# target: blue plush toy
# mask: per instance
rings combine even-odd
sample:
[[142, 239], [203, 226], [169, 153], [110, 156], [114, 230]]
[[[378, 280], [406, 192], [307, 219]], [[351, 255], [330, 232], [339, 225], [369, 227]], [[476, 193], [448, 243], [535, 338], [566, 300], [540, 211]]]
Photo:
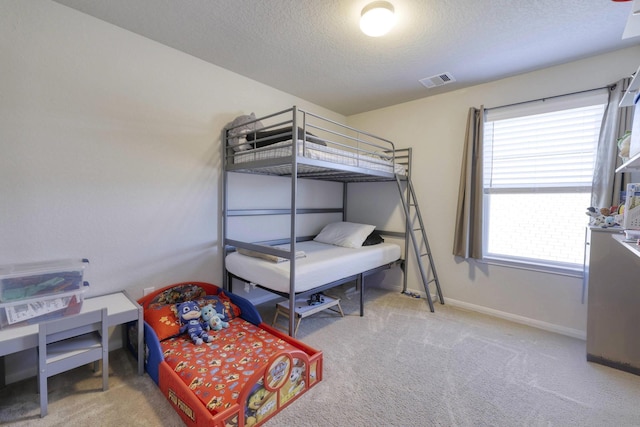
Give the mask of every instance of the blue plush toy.
[[202, 319], [207, 323], [207, 329], [211, 329], [215, 331], [225, 328], [229, 327], [229, 323], [222, 320], [221, 315], [217, 312], [212, 304], [206, 304], [202, 309]]
[[199, 305], [192, 301], [189, 301], [178, 304], [177, 311], [182, 325], [180, 328], [180, 333], [187, 332], [195, 344], [199, 345], [205, 342], [210, 342], [212, 339], [203, 328], [203, 323], [201, 319], [201, 313]]

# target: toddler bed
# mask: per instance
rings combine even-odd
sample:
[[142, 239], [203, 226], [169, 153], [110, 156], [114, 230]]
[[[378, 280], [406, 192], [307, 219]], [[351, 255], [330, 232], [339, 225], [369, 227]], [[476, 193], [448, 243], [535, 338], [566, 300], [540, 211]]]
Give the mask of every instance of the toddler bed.
[[[164, 395], [188, 426], [239, 427], [261, 425], [322, 380], [322, 353], [264, 324], [255, 308], [248, 300], [231, 293], [225, 293], [214, 285], [198, 282], [188, 282], [169, 286], [145, 296], [138, 301], [144, 309], [146, 354], [145, 367]], [[211, 303], [229, 325], [217, 331], [209, 331], [210, 341], [196, 346], [187, 334], [179, 334], [180, 325], [175, 312], [176, 305], [185, 301], [195, 301], [200, 307]]]

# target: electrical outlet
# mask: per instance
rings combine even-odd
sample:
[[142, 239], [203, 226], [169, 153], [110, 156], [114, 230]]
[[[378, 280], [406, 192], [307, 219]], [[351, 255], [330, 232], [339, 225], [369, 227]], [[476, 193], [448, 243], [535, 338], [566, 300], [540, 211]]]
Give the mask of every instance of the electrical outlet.
[[155, 291], [155, 287], [148, 287], [143, 289], [143, 296], [145, 296]]

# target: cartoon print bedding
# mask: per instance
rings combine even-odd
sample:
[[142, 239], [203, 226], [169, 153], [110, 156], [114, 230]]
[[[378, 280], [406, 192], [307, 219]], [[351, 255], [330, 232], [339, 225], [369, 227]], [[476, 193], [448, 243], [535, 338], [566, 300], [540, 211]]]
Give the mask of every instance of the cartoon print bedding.
[[[263, 323], [253, 304], [231, 293], [224, 294], [219, 288], [209, 284], [193, 282], [169, 286], [144, 297], [139, 301], [145, 312], [145, 341], [148, 348], [147, 371], [158, 385], [167, 399], [187, 425], [233, 427], [258, 426], [298, 398], [322, 379], [322, 353]], [[213, 303], [217, 307], [228, 327], [209, 331], [210, 340], [196, 345], [187, 333], [179, 334], [180, 325], [172, 311], [178, 303], [184, 302], [185, 298], [202, 306]]]

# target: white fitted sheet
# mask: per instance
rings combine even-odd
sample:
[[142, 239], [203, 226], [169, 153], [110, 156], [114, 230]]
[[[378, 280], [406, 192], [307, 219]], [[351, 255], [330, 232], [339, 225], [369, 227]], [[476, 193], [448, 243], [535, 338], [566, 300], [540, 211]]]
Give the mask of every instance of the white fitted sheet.
[[[404, 166], [382, 158], [361, 153], [343, 150], [306, 141], [304, 145], [302, 140], [298, 140], [298, 156], [302, 156], [310, 159], [321, 160], [341, 164], [402, 175], [406, 175], [406, 171]], [[234, 163], [237, 164], [260, 160], [273, 159], [287, 157], [291, 155], [291, 140], [287, 141], [282, 141], [261, 149], [238, 152], [234, 156]]]
[[[296, 260], [296, 292], [302, 292], [399, 260], [402, 251], [398, 245], [390, 243], [383, 243], [371, 246], [364, 246], [358, 249], [341, 247], [312, 241], [307, 241], [296, 244], [296, 251], [304, 251], [307, 257]], [[229, 272], [248, 281], [279, 292], [289, 293], [289, 262], [275, 263], [258, 258], [251, 257], [234, 252], [226, 256], [226, 267]], [[288, 245], [277, 247], [289, 250]]]

